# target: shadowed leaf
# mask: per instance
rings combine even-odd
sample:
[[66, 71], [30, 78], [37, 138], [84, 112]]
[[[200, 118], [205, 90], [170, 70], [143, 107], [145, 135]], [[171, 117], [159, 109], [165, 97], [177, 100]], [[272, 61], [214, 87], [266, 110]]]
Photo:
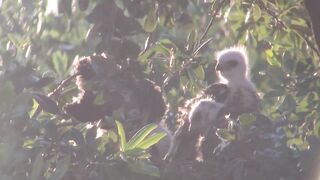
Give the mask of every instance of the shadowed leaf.
[[44, 95], [40, 94], [34, 94], [33, 96], [36, 101], [37, 101], [41, 108], [45, 111], [53, 114], [57, 114], [59, 113], [59, 109], [56, 103], [48, 97]]

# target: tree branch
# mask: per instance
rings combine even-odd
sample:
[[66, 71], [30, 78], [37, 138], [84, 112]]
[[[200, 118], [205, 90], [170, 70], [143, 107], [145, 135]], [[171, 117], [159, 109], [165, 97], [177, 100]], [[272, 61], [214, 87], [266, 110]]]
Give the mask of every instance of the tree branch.
[[[59, 83], [59, 84], [52, 92], [48, 94], [48, 98], [49, 97], [57, 96], [62, 88], [66, 86], [66, 84], [67, 84], [74, 78], [80, 74], [77, 73], [73, 75], [72, 75]], [[41, 113], [42, 109], [40, 106], [38, 106], [31, 118], [35, 118]]]
[[[207, 26], [206, 27], [206, 28], [199, 41], [199, 44], [203, 41], [209, 30], [213, 24], [214, 21], [218, 13], [221, 9], [226, 0], [222, 0], [217, 6], [217, 7], [213, 12], [212, 16]], [[216, 4], [217, 0], [216, 0], [213, 5], [214, 6]], [[201, 46], [203, 45], [198, 45]]]

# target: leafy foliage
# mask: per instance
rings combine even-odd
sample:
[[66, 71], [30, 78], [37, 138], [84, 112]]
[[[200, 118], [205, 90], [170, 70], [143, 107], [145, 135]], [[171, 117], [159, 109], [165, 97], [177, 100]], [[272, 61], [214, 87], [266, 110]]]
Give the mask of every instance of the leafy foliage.
[[[317, 25], [313, 17], [314, 12], [308, 12], [302, 0], [230, 0], [201, 1], [197, 0], [163, 1], [153, 0], [33, 0], [12, 1], [0, 1], [0, 155], [0, 177], [5, 180], [18, 179], [48, 179], [52, 180], [69, 179], [156, 179], [161, 177], [163, 171], [150, 162], [148, 150], [165, 135], [160, 133], [150, 134], [156, 127], [153, 123], [142, 127], [129, 138], [125, 123], [116, 122], [116, 128], [102, 132], [97, 124], [83, 123], [69, 117], [64, 113], [63, 106], [79, 93], [72, 80], [65, 82], [66, 86], [56, 95], [49, 94], [65, 79], [70, 77], [74, 60], [81, 56], [104, 53], [117, 60], [118, 64], [127, 69], [140, 79], [149, 78], [161, 87], [162, 93], [166, 100], [168, 111], [165, 118], [171, 129], [176, 129], [179, 108], [184, 101], [193, 97], [216, 79], [214, 71], [214, 52], [229, 46], [244, 44], [248, 49], [251, 61], [251, 77], [262, 97], [264, 114], [277, 125], [255, 125], [255, 119], [263, 118], [246, 115], [240, 117], [240, 126], [221, 129], [217, 132], [222, 141], [211, 156], [203, 165], [209, 172], [201, 172], [212, 179], [316, 179], [317, 162], [320, 130], [319, 79], [319, 50], [313, 36], [319, 34], [314, 27], [312, 32], [311, 23]], [[104, 120], [114, 122], [115, 118], [110, 117]], [[180, 178], [178, 172], [171, 177]]]

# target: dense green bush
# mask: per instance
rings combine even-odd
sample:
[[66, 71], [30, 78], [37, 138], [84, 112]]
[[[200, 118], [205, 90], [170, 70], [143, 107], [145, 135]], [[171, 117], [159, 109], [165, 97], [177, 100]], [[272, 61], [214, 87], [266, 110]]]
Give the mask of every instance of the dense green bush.
[[[251, 69], [251, 77], [262, 97], [263, 113], [277, 125], [267, 126], [254, 124], [256, 118], [267, 118], [245, 115], [240, 117], [240, 127], [221, 128], [218, 133], [223, 140], [210, 158], [203, 163], [204, 168], [198, 173], [210, 179], [246, 180], [251, 179], [316, 179], [318, 151], [320, 147], [319, 94], [320, 90], [319, 71], [319, 49], [313, 34], [319, 37], [316, 7], [319, 3], [306, 0], [309, 5], [308, 11], [302, 0], [217, 0], [213, 1], [187, 0], [172, 1], [164, 0], [25, 0], [14, 1], [8, 0], [0, 0], [0, 176], [2, 180], [73, 179], [157, 179], [162, 170], [150, 162], [148, 148], [162, 138], [162, 134], [149, 135], [154, 128], [152, 124], [146, 126], [127, 142], [123, 128], [126, 124], [117, 123], [117, 127], [100, 135], [96, 124], [82, 123], [63, 114], [63, 106], [72, 101], [72, 97], [77, 96], [78, 90], [73, 82], [67, 83], [57, 98], [47, 95], [72, 74], [73, 62], [78, 57], [104, 53], [117, 60], [117, 64], [129, 69], [138, 79], [148, 78], [160, 86], [167, 105], [168, 111], [164, 117], [170, 128], [175, 129], [177, 124], [177, 114], [180, 106], [216, 80], [214, 69], [214, 53], [226, 47], [242, 44], [246, 46], [250, 57]], [[169, 176], [181, 178], [178, 173]]]

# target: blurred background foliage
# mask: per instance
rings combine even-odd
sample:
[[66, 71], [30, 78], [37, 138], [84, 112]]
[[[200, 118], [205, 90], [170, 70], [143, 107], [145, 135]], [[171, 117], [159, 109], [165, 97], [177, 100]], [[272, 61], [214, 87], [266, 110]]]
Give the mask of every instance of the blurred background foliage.
[[[123, 150], [124, 143], [120, 122], [117, 130], [97, 135], [97, 127], [82, 123], [63, 116], [62, 106], [71, 101], [78, 92], [72, 83], [65, 88], [58, 99], [52, 100], [46, 96], [63, 80], [72, 74], [72, 62], [80, 56], [103, 53], [116, 58], [121, 66], [130, 68], [137, 77], [150, 79], [160, 86], [166, 100], [168, 111], [165, 117], [170, 127], [175, 128], [178, 108], [185, 100], [193, 97], [209, 84], [213, 83], [216, 79], [214, 71], [214, 53], [226, 47], [242, 44], [246, 46], [250, 57], [251, 77], [261, 95], [263, 103], [263, 114], [275, 122], [284, 122], [279, 131], [248, 131], [244, 139], [255, 139], [249, 152], [255, 154], [249, 159], [254, 159], [265, 172], [256, 171], [254, 175], [248, 166], [246, 157], [233, 161], [231, 157], [240, 151], [245, 153], [244, 144], [250, 142], [242, 140], [236, 141], [226, 138], [230, 144], [217, 157], [208, 163], [207, 167], [211, 173], [216, 173], [213, 179], [305, 179], [318, 177], [312, 172], [318, 168], [315, 163], [318, 157], [317, 151], [320, 146], [319, 95], [320, 90], [319, 71], [319, 51], [313, 34], [312, 25], [309, 14], [314, 16], [314, 12], [308, 12], [302, 0], [215, 0], [181, 0], [177, 1], [159, 0], [20, 0], [0, 0], [0, 172], [0, 176], [2, 180], [48, 179], [53, 180], [70, 179], [156, 179], [159, 175], [159, 169], [148, 161], [148, 146], [130, 152]], [[146, 137], [153, 127], [146, 127]], [[41, 112], [37, 111], [38, 105], [42, 108]]]

